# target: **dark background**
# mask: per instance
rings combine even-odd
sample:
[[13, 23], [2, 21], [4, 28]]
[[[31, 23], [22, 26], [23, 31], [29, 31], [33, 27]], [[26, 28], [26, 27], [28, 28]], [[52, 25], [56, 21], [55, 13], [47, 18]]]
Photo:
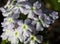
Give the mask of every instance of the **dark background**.
[[[2, 16], [2, 12], [0, 10], [0, 34], [1, 36], [2, 32], [1, 22], [3, 22], [3, 18], [5, 17]], [[0, 37], [0, 41], [1, 43], [1, 39]]]

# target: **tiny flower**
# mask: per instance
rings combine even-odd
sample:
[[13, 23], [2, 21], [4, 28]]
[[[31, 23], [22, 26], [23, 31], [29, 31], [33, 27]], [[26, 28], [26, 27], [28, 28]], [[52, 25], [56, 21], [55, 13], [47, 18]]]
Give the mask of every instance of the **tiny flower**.
[[11, 44], [18, 44], [20, 39], [21, 43], [23, 39], [22, 38], [20, 30], [17, 28], [15, 29], [11, 29], [14, 31], [10, 32], [12, 34], [10, 35], [9, 35], [8, 40], [9, 42], [10, 40]]
[[35, 18], [32, 22], [31, 24], [35, 26], [37, 27], [35, 27], [36, 31], [43, 31], [43, 27], [41, 22], [39, 18]]
[[14, 27], [15, 19], [14, 21], [12, 17], [7, 18], [9, 17], [6, 18], [5, 17], [4, 22], [0, 23], [2, 24], [2, 27], [9, 28], [13, 28]]
[[51, 10], [45, 8], [42, 10], [43, 12], [42, 20], [46, 23], [44, 24], [50, 25], [48, 24], [54, 23], [55, 20], [58, 19], [58, 12]]
[[18, 7], [14, 7], [11, 11], [12, 11], [12, 15], [9, 15], [12, 17], [16, 19], [19, 18], [20, 12], [19, 8]]
[[58, 19], [58, 12], [53, 11], [50, 15], [49, 13], [50, 18], [51, 16], [53, 20]]
[[16, 7], [20, 10], [20, 12], [26, 15], [28, 13], [28, 9], [27, 11], [26, 8], [23, 7], [27, 4], [25, 3], [16, 3]]
[[45, 16], [47, 14], [43, 14], [44, 16], [39, 16], [39, 18], [41, 22], [41, 23], [43, 26], [44, 27], [49, 27], [49, 25], [51, 22], [50, 18], [47, 16]]
[[31, 33], [29, 32], [33, 32], [32, 31], [29, 26], [29, 24], [28, 26], [25, 22], [23, 23], [22, 21], [18, 21], [19, 28], [17, 29], [20, 29], [21, 33], [22, 38], [23, 36], [23, 40], [24, 42], [27, 38], [28, 37], [29, 37]]
[[7, 23], [8, 24], [13, 23], [14, 22], [13, 18], [9, 18], [7, 19], [8, 18], [4, 19]]
[[12, 29], [10, 28], [11, 29], [5, 28], [3, 30], [2, 36], [1, 34], [2, 40], [4, 40], [9, 39], [7, 38], [11, 35]]
[[26, 30], [32, 31], [29, 27], [28, 22], [27, 24], [25, 20], [24, 22], [20, 20], [20, 21], [17, 22], [17, 23], [23, 31], [28, 31]]
[[[41, 5], [38, 1], [34, 3], [33, 6], [30, 6], [28, 3], [27, 7], [25, 4], [26, 11], [28, 11], [28, 12], [27, 15], [28, 13], [28, 18], [29, 18], [33, 19], [35, 15], [36, 13], [36, 15], [40, 15], [42, 11], [41, 8], [40, 10]], [[37, 5], [38, 5], [38, 6], [37, 7]], [[23, 11], [23, 13], [24, 13], [24, 12]]]
[[24, 43], [27, 44], [28, 44], [29, 41], [29, 44], [37, 44], [42, 42], [42, 36], [37, 37], [39, 36], [30, 35], [30, 38]]

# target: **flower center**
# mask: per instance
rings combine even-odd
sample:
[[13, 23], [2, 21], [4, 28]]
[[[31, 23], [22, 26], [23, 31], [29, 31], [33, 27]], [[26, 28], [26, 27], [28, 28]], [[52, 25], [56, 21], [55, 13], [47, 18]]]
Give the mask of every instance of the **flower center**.
[[36, 37], [32, 35], [31, 38], [32, 41], [35, 41], [36, 39]]
[[19, 35], [18, 31], [15, 31], [14, 34], [17, 38]]
[[37, 9], [34, 7], [31, 8], [32, 12], [33, 11]]
[[7, 22], [10, 23], [14, 22], [13, 21], [13, 19], [12, 18], [8, 18]]
[[24, 29], [22, 30], [27, 30], [28, 28], [29, 27], [25, 24], [23, 24], [22, 28]]

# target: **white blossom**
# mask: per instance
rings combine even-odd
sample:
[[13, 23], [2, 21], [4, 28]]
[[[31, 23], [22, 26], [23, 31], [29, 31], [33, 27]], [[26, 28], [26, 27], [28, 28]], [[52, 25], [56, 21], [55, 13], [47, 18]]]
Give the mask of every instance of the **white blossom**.
[[[24, 12], [22, 13], [26, 13], [25, 12], [28, 11], [27, 14], [28, 14], [28, 18], [34, 18], [35, 14], [40, 15], [42, 12], [41, 8], [40, 10], [41, 5], [38, 1], [34, 3], [33, 6], [32, 6], [28, 4], [25, 5], [26, 11]], [[37, 5], [38, 5], [38, 6], [37, 7]]]
[[15, 27], [14, 26], [15, 21], [14, 20], [12, 17], [7, 17], [9, 18], [4, 18], [4, 22], [0, 23], [2, 24], [2, 27], [11, 28]]
[[12, 28], [8, 29], [10, 28], [5, 28], [4, 27], [3, 32], [1, 36], [3, 41], [4, 40], [8, 39], [8, 37], [12, 35]]
[[[29, 44], [37, 44], [43, 42], [42, 41], [42, 39], [43, 37], [39, 35], [40, 36], [35, 36], [31, 34], [30, 37], [24, 44], [28, 44], [29, 41]], [[37, 42], [38, 42], [39, 43], [37, 43]]]

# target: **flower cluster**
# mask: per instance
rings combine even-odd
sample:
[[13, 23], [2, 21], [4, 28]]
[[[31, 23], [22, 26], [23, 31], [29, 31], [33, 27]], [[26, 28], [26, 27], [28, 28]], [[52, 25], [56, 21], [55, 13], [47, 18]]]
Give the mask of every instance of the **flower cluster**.
[[43, 36], [39, 35], [35, 35], [38, 33], [36, 32], [42, 31], [45, 29], [43, 28], [48, 28], [52, 22], [53, 24], [56, 18], [57, 20], [58, 16], [58, 12], [53, 11], [49, 12], [49, 10], [42, 10], [41, 7], [42, 9], [42, 5], [41, 1], [35, 1], [31, 0], [33, 1], [27, 0], [8, 0], [7, 4], [3, 7], [1, 8], [0, 9], [2, 11], [2, 15], [5, 17], [3, 22], [1, 23], [3, 28], [3, 32], [1, 36], [2, 38], [2, 40], [6, 40], [6, 39], [12, 43], [10, 44], [18, 44], [19, 42], [19, 41], [25, 44], [37, 44], [42, 42], [43, 40]]

